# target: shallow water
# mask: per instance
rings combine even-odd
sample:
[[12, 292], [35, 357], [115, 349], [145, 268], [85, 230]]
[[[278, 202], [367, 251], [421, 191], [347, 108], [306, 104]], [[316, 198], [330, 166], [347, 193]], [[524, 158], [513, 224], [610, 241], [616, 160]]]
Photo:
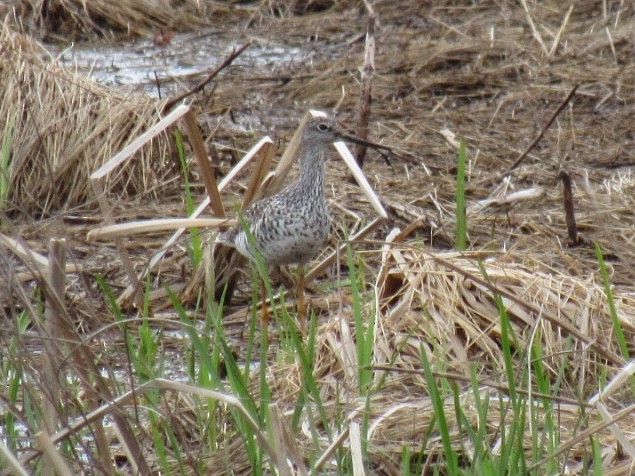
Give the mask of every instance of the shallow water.
[[[202, 79], [222, 62], [225, 57], [249, 40], [239, 41], [228, 38], [214, 30], [204, 30], [193, 33], [175, 34], [166, 46], [156, 46], [152, 39], [147, 39], [109, 44], [75, 44], [67, 47], [47, 46], [50, 52], [64, 65], [75, 68], [79, 73], [84, 74], [107, 86], [129, 90], [145, 90], [149, 95], [165, 97], [184, 91], [188, 84], [194, 84]], [[311, 60], [312, 51], [304, 51], [297, 47], [260, 39], [253, 42], [232, 64], [230, 68], [247, 67], [256, 74], [271, 74]]]

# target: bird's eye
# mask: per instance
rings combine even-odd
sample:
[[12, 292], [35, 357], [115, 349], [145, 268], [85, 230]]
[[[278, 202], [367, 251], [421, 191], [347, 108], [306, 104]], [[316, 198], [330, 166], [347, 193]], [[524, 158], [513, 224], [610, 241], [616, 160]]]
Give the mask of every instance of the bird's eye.
[[318, 131], [322, 132], [326, 132], [330, 130], [330, 126], [326, 123], [319, 123], [317, 126]]

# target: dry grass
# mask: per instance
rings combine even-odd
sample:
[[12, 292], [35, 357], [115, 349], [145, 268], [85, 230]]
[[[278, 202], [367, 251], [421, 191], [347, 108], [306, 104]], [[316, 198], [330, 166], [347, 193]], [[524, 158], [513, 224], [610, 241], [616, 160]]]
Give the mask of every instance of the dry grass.
[[[603, 289], [591, 279], [581, 280], [548, 268], [526, 256], [513, 253], [472, 254], [428, 252], [414, 246], [387, 245], [382, 257], [370, 251], [364, 254], [364, 261], [382, 263], [369, 294], [377, 296], [377, 302], [368, 302], [362, 313], [369, 317], [378, 308], [373, 364], [375, 371], [373, 381], [378, 390], [369, 397], [359, 389], [359, 368], [350, 306], [342, 305], [352, 300], [346, 289], [319, 299], [322, 309], [331, 309], [329, 318], [321, 324], [313, 372], [320, 383], [320, 392], [333, 418], [342, 405], [349, 422], [368, 417], [370, 452], [374, 466], [391, 467], [398, 461], [404, 444], [421, 440], [435, 416], [421, 365], [421, 347], [433, 356], [438, 375], [454, 381], [461, 388], [460, 399], [467, 413], [476, 419], [477, 411], [472, 401], [474, 395], [468, 387], [472, 370], [478, 375], [480, 398], [489, 397], [491, 405], [488, 420], [493, 432], [509, 417], [507, 396], [509, 392], [504, 373], [499, 312], [493, 294], [500, 295], [516, 337], [514, 345], [519, 373], [524, 367], [529, 373], [533, 365], [529, 350], [539, 348], [548, 378], [556, 385], [564, 367], [567, 373], [556, 398], [561, 441], [575, 442], [567, 458], [576, 474], [583, 466], [574, 463], [588, 451], [588, 441], [577, 437], [581, 405], [598, 391], [598, 384], [607, 365], [617, 373], [624, 363], [613, 337], [613, 327]], [[283, 408], [293, 408], [302, 380], [302, 368], [297, 365], [272, 370], [272, 398]], [[635, 301], [630, 291], [615, 295], [619, 315], [631, 347], [635, 333]], [[619, 428], [629, 439], [634, 436], [635, 418], [630, 414], [619, 419]], [[615, 413], [630, 401], [630, 387], [612, 394]], [[426, 449], [429, 458], [443, 454], [441, 440], [432, 439]], [[544, 398], [534, 382], [519, 390], [531, 399]], [[313, 434], [298, 435], [300, 445], [309, 453], [314, 442]], [[601, 438], [605, 450], [615, 444], [611, 433], [604, 429]], [[446, 414], [456, 419], [452, 398], [445, 400]], [[458, 436], [453, 444], [462, 448], [470, 446], [469, 440], [461, 441]], [[453, 428], [461, 427], [454, 419], [448, 424]], [[478, 263], [482, 261], [487, 280]]]
[[57, 0], [49, 1], [41, 0], [33, 1], [19, 0], [10, 5], [0, 6], [0, 15], [11, 19], [24, 31], [28, 30], [32, 35], [47, 41], [62, 41], [104, 38], [110, 40], [116, 40], [141, 36], [149, 37], [158, 32], [184, 31], [203, 26], [208, 18], [222, 18], [230, 22], [237, 8], [217, 2], [203, 2], [192, 0], [176, 1], [164, 0], [130, 0], [120, 1], [116, 5], [106, 0], [86, 2], [79, 0]]
[[[11, 212], [20, 211], [27, 215], [47, 215], [54, 211], [87, 205], [93, 201], [94, 195], [89, 185], [88, 175], [156, 120], [160, 105], [155, 100], [141, 95], [126, 95], [118, 93], [60, 67], [43, 58], [43, 52], [28, 39], [6, 27], [1, 31], [2, 51], [0, 80], [3, 84], [0, 111], [3, 118], [15, 118], [13, 153], [9, 175], [10, 188], [6, 209]], [[170, 138], [162, 136], [140, 154], [134, 166], [117, 175], [107, 185], [116, 198], [144, 195], [174, 174], [174, 164], [170, 159]]]
[[[572, 474], [581, 474], [588, 439], [578, 439], [581, 406], [587, 409], [590, 424], [607, 421], [591, 398], [598, 390], [598, 382], [619, 374], [626, 365], [616, 343], [593, 244], [600, 243], [605, 253], [619, 318], [632, 354], [635, 334], [635, 302], [631, 291], [635, 276], [635, 179], [630, 168], [635, 164], [635, 7], [629, 2], [583, 1], [569, 6], [554, 2], [483, 2], [467, 7], [458, 2], [377, 2], [378, 25], [369, 139], [394, 147], [400, 156], [391, 167], [367, 158], [365, 173], [390, 212], [390, 220], [369, 241], [355, 245], [366, 270], [364, 317], [377, 316], [374, 348], [375, 382], [384, 382], [368, 403], [356, 385], [358, 372], [349, 288], [316, 292], [312, 304], [320, 318], [314, 372], [331, 418], [343, 407], [347, 421], [356, 421], [369, 409], [369, 450], [373, 467], [392, 475], [404, 444], [416, 445], [433, 417], [426, 382], [421, 372], [421, 347], [435, 357], [434, 368], [458, 383], [465, 408], [471, 408], [474, 397], [465, 381], [471, 364], [479, 376], [479, 392], [503, 403], [509, 387], [500, 365], [503, 360], [499, 311], [493, 295], [500, 295], [517, 338], [514, 347], [517, 369], [530, 369], [529, 349], [540, 346], [546, 374], [560, 385], [557, 397], [562, 441], [571, 443], [572, 450], [560, 460]], [[92, 201], [86, 175], [154, 122], [161, 105], [143, 96], [123, 96], [40, 60], [30, 41], [5, 27], [2, 34], [0, 129], [19, 110], [11, 174], [10, 206], [26, 215], [57, 212], [68, 215], [68, 208]], [[259, 117], [263, 133], [282, 125], [290, 131], [308, 107], [337, 110], [342, 121], [351, 124], [357, 101], [358, 67], [362, 64], [366, 15], [346, 3], [323, 11], [328, 2], [270, 2], [237, 7], [212, 5], [250, 25], [255, 41], [278, 41], [286, 46], [316, 49], [311, 62], [267, 73], [239, 67], [217, 81], [214, 101], [199, 103], [209, 117], [221, 118], [208, 126], [224, 160], [239, 154], [256, 140], [250, 134], [236, 135], [225, 130], [227, 110]], [[120, 193], [121, 204], [155, 216], [182, 212], [175, 190], [154, 187], [179, 175], [167, 160], [170, 140], [163, 138], [133, 168], [122, 172], [108, 188]], [[116, 289], [128, 284], [108, 245], [81, 243], [91, 222], [47, 228], [18, 217], [9, 222], [12, 234], [23, 234], [34, 249], [42, 250], [43, 236], [68, 236], [79, 242], [71, 252], [75, 260], [91, 265], [86, 280], [101, 272]], [[341, 178], [347, 173], [343, 164], [331, 163], [329, 170], [329, 196], [337, 223], [326, 253], [373, 214], [357, 188]], [[441, 132], [446, 129], [468, 142], [468, 210], [469, 254], [450, 252], [454, 239], [456, 149]], [[271, 367], [269, 379], [275, 401], [289, 419], [302, 383], [302, 368], [283, 359]], [[569, 247], [558, 175], [563, 170], [572, 176], [574, 206], [582, 243]], [[183, 283], [193, 271], [179, 248], [163, 264], [156, 282]], [[577, 94], [515, 171], [499, 179], [537, 136], [557, 106], [576, 84]], [[131, 18], [141, 34], [166, 23], [166, 19], [141, 20], [125, 7], [98, 28], [118, 30]], [[602, 428], [597, 434], [606, 457], [606, 469], [623, 470], [615, 433]], [[77, 312], [109, 319], [103, 302], [84, 303], [82, 281], [68, 292]], [[140, 268], [163, 242], [160, 238], [129, 244], [133, 258]], [[227, 332], [240, 339], [233, 325], [244, 318], [250, 300], [239, 293], [237, 305], [227, 310]], [[632, 402], [632, 389], [626, 385], [610, 395], [609, 411], [616, 414]], [[213, 454], [208, 466], [230, 454], [233, 462], [248, 467], [242, 446], [233, 441], [224, 455]], [[315, 434], [298, 434], [298, 444], [305, 455], [315, 451]], [[631, 413], [618, 422], [619, 432], [632, 438], [635, 422]], [[510, 416], [492, 404], [491, 433]], [[14, 277], [24, 266], [7, 257], [0, 271]], [[505, 196], [528, 188], [539, 191], [527, 199], [505, 202]], [[68, 14], [80, 31], [94, 27], [93, 20]], [[441, 455], [441, 442], [432, 438], [426, 452]], [[332, 266], [316, 287], [335, 278], [339, 266]], [[393, 227], [407, 230], [384, 249]], [[166, 404], [180, 419], [188, 414], [176, 405]], [[148, 197], [158, 201], [161, 211], [148, 207]], [[4, 302], [9, 316], [20, 307]], [[445, 401], [449, 416], [455, 402]], [[102, 3], [90, 2], [95, 13]], [[482, 261], [489, 283], [478, 265]]]

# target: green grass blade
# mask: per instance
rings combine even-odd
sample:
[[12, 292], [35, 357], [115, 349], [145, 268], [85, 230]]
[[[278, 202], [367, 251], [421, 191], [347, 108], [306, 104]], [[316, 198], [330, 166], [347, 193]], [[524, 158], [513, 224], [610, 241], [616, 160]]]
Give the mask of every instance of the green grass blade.
[[10, 182], [10, 172], [9, 168], [10, 164], [12, 143], [13, 139], [14, 127], [17, 115], [17, 110], [10, 119], [6, 122], [2, 142], [2, 147], [0, 150], [0, 210], [6, 209], [9, 192]]
[[465, 250], [467, 247], [467, 228], [466, 205], [465, 191], [466, 169], [467, 154], [465, 141], [461, 139], [458, 153], [456, 187], [456, 195], [455, 199], [456, 209], [456, 233], [455, 246], [457, 250]]
[[365, 322], [362, 312], [362, 286], [360, 277], [363, 277], [363, 272], [358, 269], [353, 252], [352, 247], [348, 243], [346, 249], [347, 265], [348, 265], [351, 289], [352, 305], [352, 309], [355, 326], [355, 332], [358, 362], [359, 384], [361, 394], [367, 392], [372, 384], [372, 371], [370, 367], [372, 363], [372, 357], [374, 338], [374, 321]]
[[[500, 466], [508, 469], [508, 474], [524, 474], [526, 466], [526, 459], [524, 453], [524, 438], [527, 415], [527, 404], [516, 389], [521, 387], [527, 378], [524, 374], [517, 376], [514, 362], [515, 350], [520, 348], [519, 342], [514, 333], [512, 325], [501, 296], [496, 293], [491, 293], [498, 310], [501, 328], [501, 344], [503, 356], [503, 368], [506, 378], [506, 383], [509, 390], [509, 403], [505, 403], [501, 399], [501, 419], [504, 420], [510, 405], [513, 412], [511, 419], [511, 424], [501, 426], [501, 444]], [[489, 277], [483, 263], [479, 261], [479, 267], [485, 279], [490, 282]]]
[[613, 295], [612, 288], [606, 267], [601, 246], [596, 242], [595, 247], [596, 256], [599, 266], [600, 277], [601, 276], [609, 310], [613, 325], [616, 340], [624, 359], [629, 360], [630, 358], [626, 339], [621, 322], [618, 316]]
[[[196, 209], [189, 179], [189, 170], [182, 136], [179, 130], [175, 127], [174, 132], [174, 138], [183, 176], [184, 184], [184, 198], [186, 211], [187, 215], [191, 215]], [[190, 228], [189, 231], [190, 240], [188, 244], [188, 252], [191, 260], [194, 265], [198, 264], [202, 261], [203, 253], [202, 238], [201, 240], [200, 231], [196, 228]]]
[[438, 423], [439, 432], [441, 436], [446, 462], [446, 468], [447, 474], [452, 476], [459, 475], [458, 460], [457, 455], [453, 447], [445, 414], [445, 410], [438, 386], [434, 377], [425, 347], [421, 346], [420, 349], [421, 362], [433, 407], [434, 414]]
[[490, 406], [489, 393], [485, 392], [481, 397], [480, 386], [475, 366], [471, 366], [470, 371], [470, 379], [471, 389], [474, 396], [474, 405], [478, 421], [477, 429], [474, 435], [472, 436], [474, 445], [474, 453], [472, 465], [475, 470], [475, 474], [481, 473], [486, 474], [491, 474], [491, 467], [497, 467], [497, 458], [492, 455], [489, 451], [491, 444], [487, 430], [488, 427]]

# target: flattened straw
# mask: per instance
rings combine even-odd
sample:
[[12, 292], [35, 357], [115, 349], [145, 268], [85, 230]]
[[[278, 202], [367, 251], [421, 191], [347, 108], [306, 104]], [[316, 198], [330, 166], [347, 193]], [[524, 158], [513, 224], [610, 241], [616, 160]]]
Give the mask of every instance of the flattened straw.
[[[617, 56], [613, 39], [609, 29], [608, 26], [605, 29], [609, 42], [610, 47], [616, 64], [619, 64], [619, 60], [618, 60]], [[570, 7], [573, 8], [573, 5]]]
[[60, 476], [73, 476], [74, 474], [66, 464], [58, 451], [47, 434], [43, 431], [36, 434], [34, 438], [37, 442], [47, 462], [47, 463], [51, 465], [44, 468], [45, 474], [56, 474]]
[[285, 427], [283, 419], [279, 408], [276, 403], [269, 404], [269, 411], [271, 426], [271, 437], [273, 448], [275, 452], [274, 460], [281, 476], [290, 476], [293, 474], [289, 465], [290, 461], [299, 475], [308, 475], [302, 459], [295, 443], [290, 437]]
[[[105, 177], [121, 164], [127, 161], [138, 151], [152, 139], [180, 118], [187, 114], [190, 110], [189, 106], [181, 105], [138, 137], [90, 175], [90, 182], [104, 217], [104, 221], [111, 225], [115, 223], [112, 208], [105, 198], [106, 193], [103, 183]], [[133, 299], [138, 308], [143, 308], [140, 282], [122, 239], [115, 237], [114, 241], [117, 247], [122, 264], [130, 282], [128, 289], [131, 290]], [[121, 295], [118, 302], [123, 303]]]
[[315, 464], [315, 471], [319, 470], [331, 457], [335, 451], [339, 448], [349, 435], [350, 431], [350, 424], [338, 435], [320, 457]]
[[590, 398], [588, 404], [593, 405], [601, 401], [606, 401], [615, 393], [622, 390], [635, 373], [635, 360], [631, 360], [618, 371], [606, 384], [601, 391]]
[[[333, 350], [335, 358], [339, 361], [344, 373], [345, 378], [342, 383], [345, 387], [346, 392], [351, 392], [356, 387], [355, 383], [359, 382], [359, 372], [357, 352], [357, 348], [351, 332], [348, 320], [342, 317], [338, 322], [339, 339], [333, 331], [326, 332], [325, 338]], [[343, 299], [343, 293], [340, 293], [340, 301]], [[340, 309], [343, 309], [343, 303], [340, 302]]]
[[60, 339], [64, 322], [60, 314], [64, 310], [57, 307], [64, 306], [65, 277], [66, 241], [53, 239], [49, 245], [50, 258], [48, 268], [48, 291], [54, 295], [54, 299], [46, 299], [44, 321], [42, 325], [43, 334], [42, 336], [45, 352], [43, 381], [47, 391], [43, 404], [43, 409], [46, 432], [50, 434], [56, 431], [59, 420], [56, 408], [61, 408], [60, 396], [59, 373], [62, 356], [56, 342]]
[[276, 146], [272, 142], [264, 143], [257, 156], [254, 170], [251, 175], [247, 188], [244, 195], [241, 209], [244, 210], [254, 201], [260, 198], [263, 193], [264, 183], [264, 179], [270, 168], [274, 156], [276, 152]]
[[4, 463], [12, 472], [8, 474], [13, 474], [16, 476], [29, 476], [29, 474], [24, 468], [5, 444], [3, 439], [0, 439], [0, 458]]
[[352, 173], [355, 179], [360, 186], [364, 194], [379, 216], [383, 219], [387, 219], [388, 215], [380, 202], [378, 197], [371, 187], [361, 169], [352, 156], [350, 151], [344, 142], [338, 141], [333, 144], [342, 157]]
[[[635, 462], [635, 447], [630, 440], [615, 422], [608, 427], [611, 432], [621, 446], [621, 450], [630, 456], [631, 460]], [[596, 404], [596, 408], [603, 420], [608, 421], [612, 420], [612, 417], [607, 407], [603, 403], [599, 402]]]
[[403, 280], [394, 277], [391, 272], [394, 264], [393, 249], [393, 243], [400, 233], [399, 228], [393, 228], [385, 238], [385, 242], [382, 246], [381, 259], [381, 263], [375, 283], [375, 298], [376, 302], [375, 307], [380, 314], [384, 309], [383, 302], [388, 299], [393, 298], [399, 290], [394, 288], [401, 288]]
[[90, 179], [93, 180], [101, 179], [111, 173], [115, 168], [128, 159], [148, 143], [155, 137], [171, 125], [190, 111], [190, 107], [185, 105], [181, 105], [159, 121], [135, 139], [104, 164], [91, 174]]
[[214, 215], [218, 217], [226, 217], [216, 180], [216, 176], [213, 171], [208, 160], [203, 140], [200, 134], [199, 129], [191, 109], [183, 117], [188, 137], [190, 140], [205, 186], [207, 190]]
[[[21, 240], [15, 240], [5, 235], [0, 234], [0, 245], [3, 245], [12, 251], [16, 256], [29, 263], [34, 264], [42, 271], [48, 266], [49, 260], [48, 258], [32, 250]], [[66, 272], [74, 272], [81, 271], [81, 266], [72, 263], [66, 265]]]
[[561, 37], [569, 21], [572, 12], [574, 7], [573, 3], [569, 8], [565, 16], [556, 36], [553, 41], [552, 46], [549, 52], [548, 56], [551, 58], [555, 52], [560, 42]]
[[[555, 402], [561, 405], [569, 405], [579, 409], [580, 403], [578, 399], [556, 396], [550, 394], [538, 392], [532, 392], [533, 397]], [[381, 365], [373, 365], [369, 367], [376, 371], [382, 371], [396, 373], [423, 375], [423, 369], [403, 368], [393, 366]], [[451, 380], [468, 385], [472, 383], [472, 377], [455, 373], [433, 371], [433, 375], [437, 378]], [[479, 378], [478, 383], [479, 387], [485, 387], [490, 388], [507, 395], [510, 393], [509, 387], [501, 384], [489, 378]], [[519, 394], [529, 396], [526, 390], [519, 388], [517, 390]], [[592, 404], [581, 404], [586, 407], [590, 407]]]
[[545, 195], [545, 189], [542, 187], [532, 187], [530, 188], [509, 193], [505, 193], [500, 196], [495, 196], [498, 191], [494, 191], [490, 197], [470, 204], [467, 208], [467, 213], [468, 215], [479, 212], [488, 207], [494, 206], [511, 205], [518, 203], [534, 200]]
[[453, 148], [453, 150], [458, 151], [460, 146], [460, 141], [456, 138], [456, 134], [448, 128], [443, 128], [438, 132], [442, 136], [449, 146]]
[[435, 261], [452, 270], [468, 278], [475, 283], [522, 307], [523, 307], [537, 315], [542, 314], [544, 318], [554, 325], [560, 328], [569, 334], [575, 337], [585, 344], [595, 349], [597, 353], [614, 364], [620, 365], [624, 365], [624, 359], [620, 356], [612, 352], [605, 348], [598, 342], [581, 333], [578, 329], [571, 324], [561, 319], [548, 310], [539, 308], [536, 304], [520, 299], [515, 295], [480, 277], [466, 272], [458, 266], [453, 263], [434, 254], [430, 254], [431, 258]]
[[188, 228], [205, 227], [215, 228], [230, 227], [235, 225], [236, 221], [232, 219], [222, 218], [168, 218], [164, 219], [155, 219], [122, 223], [92, 229], [87, 235], [88, 241], [112, 239], [128, 236], [135, 234], [149, 233], [177, 229], [179, 230]]
[[545, 55], [549, 56], [549, 52], [546, 46], [543, 41], [541, 36], [536, 27], [533, 21], [527, 5], [526, 0], [521, 0], [521, 3], [525, 12], [527, 20], [529, 24], [532, 31], [534, 37], [540, 45]]
[[353, 476], [365, 476], [364, 463], [362, 454], [361, 435], [359, 424], [356, 422], [350, 422], [350, 435], [349, 440], [351, 448], [351, 456], [353, 468]]
[[134, 456], [132, 452], [133, 451], [126, 442], [126, 440], [119, 430], [119, 429], [115, 424], [113, 431], [127, 458], [130, 463], [132, 470], [133, 474], [139, 474], [139, 470], [136, 466]]

